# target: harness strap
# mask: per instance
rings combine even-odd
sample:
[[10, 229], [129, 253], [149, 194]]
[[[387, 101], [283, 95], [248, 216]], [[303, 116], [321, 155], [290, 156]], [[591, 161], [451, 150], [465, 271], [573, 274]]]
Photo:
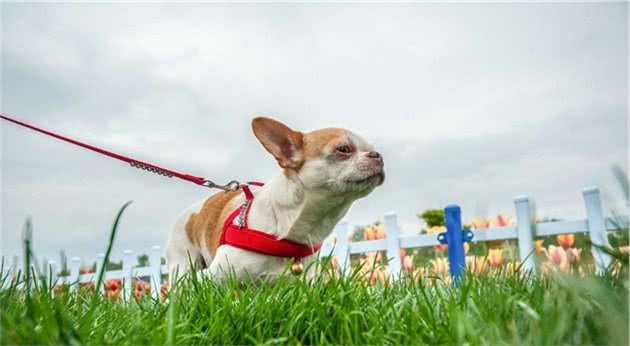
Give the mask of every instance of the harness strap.
[[[274, 235], [249, 228], [247, 218], [253, 202], [254, 196], [247, 185], [263, 186], [263, 183], [251, 182], [242, 186], [242, 190], [245, 196], [246, 201], [242, 206], [233, 211], [225, 221], [219, 244], [222, 245], [226, 244], [251, 251], [268, 255], [299, 259], [303, 257], [309, 256], [318, 251], [322, 245], [321, 243], [311, 246], [284, 239], [279, 239]], [[235, 225], [234, 220], [240, 216], [239, 225]]]

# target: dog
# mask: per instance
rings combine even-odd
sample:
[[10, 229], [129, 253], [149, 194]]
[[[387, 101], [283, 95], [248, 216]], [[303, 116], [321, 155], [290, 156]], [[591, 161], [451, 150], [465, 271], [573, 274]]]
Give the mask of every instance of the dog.
[[[280, 122], [266, 117], [255, 117], [251, 124], [254, 134], [263, 146], [276, 160], [281, 169], [281, 173], [263, 186], [250, 185], [236, 191], [219, 192], [187, 208], [177, 220], [167, 244], [167, 263], [169, 270], [169, 282], [173, 282], [174, 277], [190, 271], [192, 265], [200, 265], [211, 278], [219, 280], [231, 274], [239, 280], [247, 278], [276, 278], [285, 271], [289, 262], [304, 259], [305, 265], [317, 258], [317, 245], [330, 235], [334, 227], [347, 212], [354, 201], [367, 195], [383, 183], [385, 178], [383, 157], [362, 137], [348, 130], [340, 128], [326, 128], [304, 133], [292, 129]], [[238, 246], [225, 241], [227, 229], [232, 229], [235, 237], [248, 236], [250, 228], [259, 238], [245, 238]], [[252, 249], [249, 245], [261, 238], [266, 242], [268, 250]], [[294, 250], [278, 255], [277, 250], [286, 246]], [[293, 257], [295, 249], [306, 250]], [[242, 226], [244, 217], [248, 223], [247, 227]]]

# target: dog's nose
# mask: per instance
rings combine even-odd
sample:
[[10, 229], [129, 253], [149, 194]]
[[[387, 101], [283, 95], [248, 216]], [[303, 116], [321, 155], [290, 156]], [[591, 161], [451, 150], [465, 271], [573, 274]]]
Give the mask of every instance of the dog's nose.
[[375, 151], [370, 151], [367, 156], [370, 158], [378, 159], [382, 159], [382, 158], [381, 154]]
[[370, 151], [369, 153], [368, 151], [367, 157], [374, 160], [378, 165], [382, 167], [384, 164], [382, 155], [378, 152], [374, 151]]

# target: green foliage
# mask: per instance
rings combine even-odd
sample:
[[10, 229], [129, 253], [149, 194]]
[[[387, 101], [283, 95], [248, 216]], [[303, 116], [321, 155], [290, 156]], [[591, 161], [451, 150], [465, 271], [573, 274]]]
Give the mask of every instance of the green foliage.
[[[166, 303], [147, 298], [126, 304], [114, 302], [84, 291], [77, 293], [62, 291], [53, 296], [40, 286], [32, 291], [30, 314], [24, 307], [26, 297], [23, 290], [14, 285], [0, 292], [1, 326], [0, 344], [264, 344], [538, 344], [628, 344], [628, 293], [626, 284], [610, 276], [582, 278], [565, 276], [543, 280], [536, 277], [502, 273], [493, 275], [467, 274], [459, 290], [438, 280], [433, 284], [404, 277], [402, 282], [387, 286], [368, 286], [352, 278], [325, 280], [319, 277], [309, 284], [304, 278], [282, 277], [275, 285], [267, 283], [240, 283], [230, 280], [223, 285], [187, 277], [176, 285]], [[91, 307], [95, 313], [87, 314]]]
[[[147, 297], [127, 303], [114, 302], [83, 288], [72, 293], [65, 287], [54, 294], [45, 282], [8, 282], [9, 277], [0, 278], [0, 287], [9, 287], [0, 291], [0, 344], [297, 344], [628, 344], [628, 294], [627, 275], [619, 277], [607, 272], [600, 276], [589, 274], [584, 277], [566, 276], [546, 277], [512, 274], [503, 271], [495, 274], [466, 274], [459, 288], [455, 288], [436, 278], [419, 280], [406, 276], [394, 284], [370, 286], [352, 276], [329, 280], [319, 274], [310, 282], [305, 277], [283, 276], [274, 283], [262, 282], [241, 282], [231, 279], [221, 284], [196, 274], [186, 276], [173, 286], [165, 302]], [[121, 210], [113, 228], [105, 259], [108, 260]], [[28, 237], [24, 242], [27, 264], [32, 256]]]
[[140, 267], [144, 267], [149, 266], [149, 256], [145, 254], [144, 254], [137, 256], [137, 266]]
[[355, 226], [352, 236], [352, 240], [353, 242], [362, 241], [364, 238], [364, 226]]
[[417, 216], [424, 220], [428, 227], [440, 226], [444, 226], [445, 224], [444, 211], [440, 209], [430, 209], [426, 210]]

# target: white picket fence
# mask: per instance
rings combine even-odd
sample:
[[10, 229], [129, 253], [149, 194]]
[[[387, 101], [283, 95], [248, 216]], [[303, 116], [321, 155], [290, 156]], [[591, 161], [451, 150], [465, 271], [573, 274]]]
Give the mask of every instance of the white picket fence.
[[[608, 231], [618, 231], [619, 224], [628, 225], [628, 216], [604, 218], [599, 189], [595, 187], [583, 189], [583, 195], [587, 218], [585, 220], [535, 223], [534, 207], [532, 201], [526, 196], [519, 196], [514, 199], [516, 213], [517, 225], [512, 227], [504, 227], [476, 230], [472, 231], [474, 242], [485, 241], [517, 239], [518, 243], [520, 259], [525, 270], [535, 270], [533, 237], [538, 236], [549, 236], [553, 235], [588, 232], [591, 242], [599, 246], [608, 246]], [[384, 215], [386, 234], [386, 239], [352, 242], [348, 242], [349, 225], [347, 221], [343, 221], [335, 227], [336, 244], [333, 248], [331, 241], [326, 242], [320, 251], [321, 256], [333, 255], [337, 257], [341, 272], [349, 272], [349, 258], [351, 254], [359, 254], [371, 251], [386, 251], [391, 275], [397, 279], [401, 271], [401, 264], [400, 249], [433, 246], [440, 245], [437, 234], [426, 234], [406, 236], [399, 236], [399, 229], [396, 215], [393, 211]], [[597, 269], [602, 270], [610, 265], [611, 260], [609, 255], [594, 246], [592, 252]]]
[[[583, 195], [587, 218], [583, 220], [539, 223], [534, 223], [533, 206], [529, 198], [525, 196], [516, 197], [514, 201], [517, 221], [517, 226], [485, 229], [472, 231], [474, 235], [472, 242], [514, 239], [518, 240], [520, 258], [524, 269], [535, 270], [535, 264], [532, 254], [534, 250], [533, 237], [588, 232], [592, 243], [601, 246], [608, 246], [608, 231], [618, 231], [619, 224], [628, 225], [628, 216], [604, 218], [599, 189], [595, 188], [587, 188], [583, 190]], [[337, 256], [341, 273], [349, 273], [349, 258], [351, 254], [359, 254], [371, 251], [386, 251], [391, 275], [396, 280], [401, 273], [401, 264], [400, 249], [434, 246], [440, 244], [437, 234], [424, 234], [405, 236], [399, 236], [399, 229], [396, 214], [392, 212], [385, 214], [386, 238], [379, 240], [348, 242], [349, 225], [347, 221], [342, 221], [335, 227], [336, 245], [333, 246], [331, 239], [327, 240], [320, 251], [320, 256]], [[152, 296], [159, 297], [162, 277], [167, 271], [166, 265], [161, 265], [162, 251], [161, 246], [153, 246], [149, 255], [149, 267], [135, 267], [137, 260], [132, 250], [123, 251], [122, 270], [106, 271], [105, 280], [122, 278], [125, 298], [133, 295], [132, 278], [150, 278]], [[95, 282], [104, 260], [104, 254], [98, 254], [96, 273], [80, 274], [81, 259], [73, 256], [69, 264], [70, 276], [57, 277], [58, 268], [56, 261], [48, 261], [49, 273], [53, 282], [70, 284]], [[609, 266], [611, 258], [597, 247], [591, 247], [597, 269], [601, 270]], [[2, 274], [9, 275], [20, 266], [15, 258], [13, 265]], [[5, 285], [10, 283], [5, 279]], [[78, 285], [72, 285], [73, 290]], [[102, 293], [105, 287], [100, 287]]]

